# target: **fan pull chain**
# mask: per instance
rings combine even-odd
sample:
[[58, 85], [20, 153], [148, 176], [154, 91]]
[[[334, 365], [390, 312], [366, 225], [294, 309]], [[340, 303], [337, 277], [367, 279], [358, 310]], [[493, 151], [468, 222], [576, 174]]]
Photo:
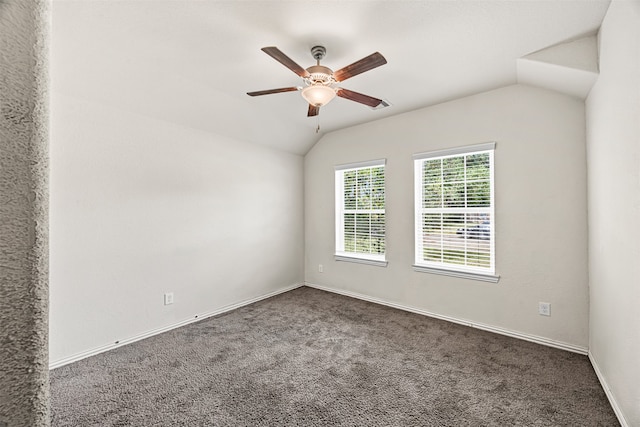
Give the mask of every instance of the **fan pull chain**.
[[316, 134], [319, 133], [320, 129], [319, 116], [316, 116], [317, 120], [317, 121]]

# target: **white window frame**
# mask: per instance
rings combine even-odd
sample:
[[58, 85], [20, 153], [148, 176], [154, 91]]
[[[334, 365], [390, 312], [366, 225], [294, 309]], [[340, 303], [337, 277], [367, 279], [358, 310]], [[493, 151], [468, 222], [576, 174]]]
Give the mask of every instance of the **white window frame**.
[[354, 252], [347, 252], [344, 248], [344, 215], [347, 213], [344, 204], [344, 173], [349, 171], [368, 168], [381, 167], [385, 167], [385, 193], [386, 191], [386, 159], [379, 159], [363, 162], [346, 164], [335, 166], [335, 260], [365, 264], [386, 267], [388, 263], [386, 260], [386, 199], [385, 202], [385, 209], [352, 210], [351, 213], [357, 213], [358, 211], [366, 213], [381, 213], [385, 214], [385, 253], [381, 254], [377, 254]]
[[[415, 241], [415, 263], [413, 267], [414, 271], [438, 274], [497, 283], [499, 276], [495, 274], [495, 199], [494, 160], [495, 142], [486, 143], [416, 154], [413, 156], [414, 162], [414, 207], [415, 223], [414, 227]], [[432, 261], [424, 261], [423, 256], [424, 246], [422, 224], [423, 213], [488, 213], [490, 218], [490, 267], [479, 267]], [[477, 154], [488, 153], [490, 161], [490, 207], [438, 208], [423, 208], [423, 164], [425, 160], [439, 159]]]

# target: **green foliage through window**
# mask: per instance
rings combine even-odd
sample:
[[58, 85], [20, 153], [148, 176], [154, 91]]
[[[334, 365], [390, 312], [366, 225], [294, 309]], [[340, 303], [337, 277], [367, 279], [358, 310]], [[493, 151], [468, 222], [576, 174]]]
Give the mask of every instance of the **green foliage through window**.
[[423, 208], [482, 207], [489, 207], [491, 198], [490, 191], [491, 186], [489, 153], [442, 158], [423, 161]]
[[342, 172], [343, 192], [342, 227], [344, 252], [366, 254], [376, 254], [381, 255], [385, 253], [385, 185], [384, 166], [375, 166], [346, 170]]
[[416, 160], [416, 174], [420, 174], [421, 184], [416, 193], [416, 206], [420, 207], [416, 214], [420, 220], [416, 233], [416, 263], [440, 264], [454, 267], [493, 270], [493, 241], [492, 168], [493, 151], [486, 150], [464, 154], [425, 158]]

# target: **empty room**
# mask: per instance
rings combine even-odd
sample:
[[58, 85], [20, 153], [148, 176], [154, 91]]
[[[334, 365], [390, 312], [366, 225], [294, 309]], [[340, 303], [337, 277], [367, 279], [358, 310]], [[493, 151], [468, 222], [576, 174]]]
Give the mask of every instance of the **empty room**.
[[640, 0], [319, 1], [109, 0], [0, 0], [0, 427], [39, 426], [640, 426]]

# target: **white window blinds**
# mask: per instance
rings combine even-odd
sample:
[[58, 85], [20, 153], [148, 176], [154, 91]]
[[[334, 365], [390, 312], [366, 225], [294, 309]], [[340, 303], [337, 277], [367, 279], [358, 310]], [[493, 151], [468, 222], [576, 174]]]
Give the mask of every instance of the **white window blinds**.
[[335, 171], [336, 185], [336, 256], [343, 256], [351, 258], [359, 258], [367, 260], [385, 261], [385, 160], [379, 160], [375, 161], [338, 166]]
[[493, 159], [495, 143], [488, 143], [474, 146], [414, 155], [415, 191], [415, 266], [491, 275], [495, 274], [495, 241]]

